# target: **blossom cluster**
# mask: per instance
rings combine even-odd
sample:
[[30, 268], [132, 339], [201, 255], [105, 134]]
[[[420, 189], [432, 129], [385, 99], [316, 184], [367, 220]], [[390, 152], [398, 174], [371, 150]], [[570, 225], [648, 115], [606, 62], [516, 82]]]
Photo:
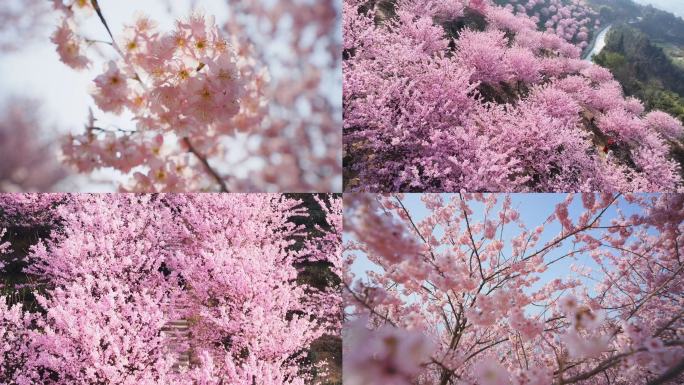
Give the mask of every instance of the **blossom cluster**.
[[268, 112], [259, 129], [254, 132], [255, 145], [251, 155], [265, 166], [253, 175], [251, 180], [240, 181], [240, 191], [304, 191], [333, 192], [342, 190], [342, 136], [340, 130], [342, 124], [341, 79], [341, 9], [339, 0], [281, 0], [275, 1], [225, 0], [234, 16], [227, 21], [224, 28], [239, 44], [241, 50], [245, 50], [272, 69], [270, 85], [267, 90]]
[[[581, 198], [572, 194], [549, 209], [550, 214], [537, 228], [529, 228], [530, 220], [522, 221], [513, 197], [493, 194], [420, 195], [421, 206], [401, 194], [389, 196], [352, 195], [346, 212], [348, 239], [344, 248], [348, 266], [344, 283], [349, 321], [345, 330], [345, 369], [351, 384], [383, 383], [402, 384], [543, 385], [569, 383], [601, 385], [612, 383], [659, 383], [673, 374], [684, 359], [682, 298], [684, 265], [681, 258], [684, 229], [684, 196], [680, 194], [644, 195], [584, 194]], [[567, 276], [549, 280], [546, 271], [563, 260], [575, 260], [585, 265]], [[394, 247], [396, 234], [414, 238], [422, 247], [405, 256], [386, 251]], [[371, 219], [379, 227], [369, 236], [360, 224]], [[379, 222], [364, 216], [389, 216], [393, 219]], [[460, 282], [465, 278], [472, 280], [468, 285]]]
[[344, 60], [343, 64], [344, 90], [343, 94], [346, 189], [353, 191], [605, 191], [675, 191], [682, 188], [680, 166], [671, 158], [669, 141], [680, 138], [684, 132], [681, 123], [661, 112], [645, 113], [642, 103], [632, 98], [624, 98], [621, 87], [608, 70], [580, 59], [581, 49], [557, 34], [538, 30], [534, 19], [488, 2], [453, 1], [447, 9], [443, 2], [401, 1], [389, 13], [378, 7], [369, 9], [364, 2], [349, 0], [343, 3]]
[[[105, 72], [94, 79], [95, 89], [92, 96], [100, 111], [113, 114], [132, 113], [135, 129], [108, 129], [100, 127], [92, 115], [83, 135], [70, 135], [63, 148], [67, 160], [83, 172], [108, 167], [127, 173], [138, 166], [147, 166], [145, 170], [134, 170], [135, 190], [190, 190], [217, 175], [206, 160], [208, 156], [221, 152], [221, 136], [250, 130], [257, 126], [264, 113], [263, 88], [267, 81], [266, 70], [257, 70], [251, 58], [240, 54], [211, 17], [197, 13], [177, 22], [174, 31], [164, 33], [157, 30], [154, 21], [142, 15], [131, 25], [126, 27], [122, 38], [113, 40], [111, 44], [120, 57], [105, 64]], [[86, 56], [84, 40], [78, 36], [76, 12], [82, 9], [101, 14], [101, 9], [92, 10], [92, 2], [77, 2], [68, 6], [58, 1], [55, 6], [64, 13], [64, 19], [52, 37], [63, 62], [77, 70], [90, 66], [90, 59]], [[219, 187], [226, 189], [224, 181], [218, 177]]]
[[42, 226], [55, 224], [59, 219], [55, 212], [54, 208], [70, 200], [69, 194], [55, 193], [48, 193], [46, 194], [0, 194], [0, 226], [17, 226], [21, 227]]

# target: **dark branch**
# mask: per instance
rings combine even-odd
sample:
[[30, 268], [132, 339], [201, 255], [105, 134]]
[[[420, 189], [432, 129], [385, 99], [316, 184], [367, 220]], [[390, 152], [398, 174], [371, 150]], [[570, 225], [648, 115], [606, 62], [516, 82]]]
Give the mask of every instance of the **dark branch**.
[[91, 0], [92, 5], [106, 29], [109, 35], [112, 40], [112, 43], [114, 43], [114, 38], [112, 33], [106, 21], [100, 8], [97, 0]]
[[684, 372], [684, 359], [681, 359], [677, 365], [671, 368], [665, 372], [657, 378], [647, 383], [647, 385], [660, 385], [668, 383], [669, 381], [677, 379], [680, 374]]
[[229, 192], [226, 184], [222, 177], [219, 175], [217, 171], [213, 169], [206, 158], [196, 150], [190, 141], [186, 136], [183, 140], [184, 144], [188, 147], [188, 151], [197, 157], [198, 159], [203, 165], [207, 171], [215, 180], [219, 184], [221, 192]]

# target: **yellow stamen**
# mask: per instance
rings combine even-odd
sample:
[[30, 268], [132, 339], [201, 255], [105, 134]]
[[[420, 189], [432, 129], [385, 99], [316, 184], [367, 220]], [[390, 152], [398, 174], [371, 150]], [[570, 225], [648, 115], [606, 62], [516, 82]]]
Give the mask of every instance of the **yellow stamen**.
[[134, 104], [137, 106], [142, 106], [144, 103], [144, 98], [141, 96], [136, 96], [134, 99]]
[[226, 50], [227, 46], [227, 42], [224, 40], [217, 40], [219, 41], [215, 42], [215, 49], [220, 52], [222, 52]]

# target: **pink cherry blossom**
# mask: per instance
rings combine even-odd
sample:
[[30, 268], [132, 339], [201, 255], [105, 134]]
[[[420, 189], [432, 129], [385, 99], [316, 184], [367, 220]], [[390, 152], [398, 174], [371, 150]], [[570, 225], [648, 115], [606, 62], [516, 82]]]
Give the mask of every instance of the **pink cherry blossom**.
[[57, 51], [62, 62], [75, 69], [82, 69], [87, 67], [90, 63], [89, 59], [83, 54], [83, 43], [82, 39], [75, 35], [71, 22], [65, 19], [59, 27], [54, 33], [51, 38], [52, 42], [57, 45]]
[[486, 385], [510, 385], [509, 373], [503, 366], [498, 363], [494, 357], [489, 357], [477, 362], [474, 366], [473, 371], [474, 377], [479, 384]]
[[353, 322], [347, 333], [345, 340], [353, 354], [346, 362], [344, 376], [345, 384], [357, 385], [373, 383], [392, 384], [411, 384], [411, 378], [421, 370], [420, 364], [427, 360], [433, 349], [432, 343], [421, 333], [413, 331], [403, 331], [391, 326], [387, 325], [371, 333], [366, 327], [365, 323], [367, 320], [362, 318]]
[[[104, 169], [119, 171], [124, 176], [117, 186], [121, 191], [339, 191], [342, 180], [341, 151], [341, 105], [330, 85], [339, 84], [339, 7], [331, 0], [315, 2], [288, 0], [266, 3], [238, 0], [225, 0], [227, 19], [222, 21], [196, 11], [176, 20], [174, 29], [161, 30], [153, 17], [141, 15], [123, 28], [123, 34], [115, 36], [107, 21], [107, 11], [96, 2], [76, 0], [53, 0], [53, 6], [61, 20], [52, 37], [62, 62], [76, 69], [103, 68], [103, 73], [95, 78], [92, 95], [97, 108], [87, 117], [86, 130], [65, 136], [62, 144], [65, 161], [83, 174]], [[99, 21], [106, 38], [94, 39], [84, 33], [84, 24]], [[107, 124], [110, 112], [131, 122], [125, 128]], [[451, 14], [459, 11], [446, 5], [441, 12]], [[95, 56], [96, 47], [103, 43], [103, 55]], [[193, 3], [193, 8], [201, 9], [201, 3]]]
[[684, 135], [684, 129], [681, 122], [669, 115], [661, 111], [652, 111], [645, 116], [646, 124], [660, 133], [666, 138], [675, 140]]

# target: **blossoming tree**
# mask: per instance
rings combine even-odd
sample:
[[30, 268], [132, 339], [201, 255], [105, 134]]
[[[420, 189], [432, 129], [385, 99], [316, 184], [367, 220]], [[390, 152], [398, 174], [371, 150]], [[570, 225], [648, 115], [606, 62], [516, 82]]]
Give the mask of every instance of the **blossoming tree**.
[[57, 183], [67, 176], [67, 169], [60, 164], [58, 158], [55, 154], [56, 138], [40, 121], [37, 112], [38, 102], [15, 97], [8, 97], [0, 104], [0, 192], [10, 192], [43, 191], [52, 189]]
[[[29, 265], [24, 271], [38, 281], [34, 286], [40, 312], [27, 312], [3, 296], [0, 307], [0, 333], [7, 342], [0, 353], [0, 382], [10, 384], [103, 384], [307, 384], [324, 379], [325, 371], [321, 362], [313, 363], [308, 356], [310, 344], [325, 334], [337, 335], [340, 320], [330, 316], [333, 303], [339, 308], [339, 292], [311, 287], [297, 282], [298, 271], [295, 264], [305, 258], [324, 259], [323, 251], [309, 250], [308, 255], [292, 249], [293, 237], [303, 230], [289, 219], [308, 213], [294, 208], [299, 202], [276, 195], [212, 194], [208, 195], [154, 195], [54, 196], [49, 211], [60, 220], [51, 235], [34, 246], [28, 256]], [[34, 207], [25, 201], [17, 201], [9, 212], [21, 211], [15, 206]], [[2, 204], [12, 205], [11, 199]]]
[[[40, 0], [8, 0], [3, 2], [3, 6], [0, 10], [0, 52], [11, 52], [22, 48], [22, 45], [37, 37], [37, 33], [45, 23], [45, 19], [48, 14], [49, 7], [46, 1]], [[18, 39], [19, 35], [22, 38]]]
[[598, 18], [598, 13], [588, 5], [586, 1], [580, 0], [495, 0], [497, 4], [502, 5], [516, 13], [526, 14], [541, 27], [548, 32], [554, 33], [568, 41], [574, 43], [584, 50], [588, 45], [588, 41], [593, 32], [592, 29], [598, 28], [601, 24]]
[[[349, 199], [345, 219], [350, 237], [344, 248], [350, 265], [355, 263], [354, 257], [368, 261], [346, 272], [345, 283], [350, 321], [345, 332], [345, 375], [350, 385], [374, 383], [403, 384], [523, 385], [576, 384], [660, 384], [684, 378], [684, 258], [684, 195], [620, 195], [598, 194], [571, 195], [549, 210], [551, 214], [536, 228], [516, 210], [516, 202], [509, 196], [473, 194], [444, 195], [422, 194], [421, 220], [416, 219], [418, 206], [408, 206], [404, 196], [353, 195]], [[568, 277], [549, 275], [549, 270], [571, 258], [579, 262]]]
[[486, 191], [676, 191], [682, 188], [681, 166], [669, 157], [670, 142], [681, 140], [684, 130], [680, 121], [660, 112], [645, 113], [641, 101], [624, 97], [621, 88], [608, 70], [580, 59], [581, 48], [568, 38], [574, 27], [565, 35], [538, 29], [537, 19], [485, 0], [423, 1], [375, 1], [345, 0], [343, 4], [344, 51], [343, 56], [343, 98], [346, 189], [354, 191], [424, 191], [429, 192]]
[[[62, 149], [67, 162], [83, 173], [106, 169], [125, 176], [119, 188], [128, 191], [339, 191], [341, 187], [341, 104], [338, 96], [340, 69], [339, 5], [332, 1], [284, 0], [273, 2], [230, 0], [211, 6], [226, 8], [227, 19], [223, 20], [195, 11], [183, 17], [161, 15], [177, 18], [174, 29], [159, 29], [153, 17], [141, 16], [124, 27], [121, 36], [112, 32], [119, 29], [109, 24], [103, 2], [92, 0], [50, 0], [59, 21], [51, 36], [61, 62], [77, 71], [102, 67], [102, 73], [93, 79], [93, 106], [84, 131], [75, 130], [64, 139]], [[18, 34], [28, 12], [44, 8], [44, 1], [16, 4], [0, 13], [0, 19], [14, 21], [6, 26], [10, 33]], [[101, 22], [101, 37], [95, 38], [85, 33], [85, 24], [93, 21]], [[203, 3], [192, 1], [192, 5], [202, 10]], [[131, 123], [123, 125], [111, 121]]]

